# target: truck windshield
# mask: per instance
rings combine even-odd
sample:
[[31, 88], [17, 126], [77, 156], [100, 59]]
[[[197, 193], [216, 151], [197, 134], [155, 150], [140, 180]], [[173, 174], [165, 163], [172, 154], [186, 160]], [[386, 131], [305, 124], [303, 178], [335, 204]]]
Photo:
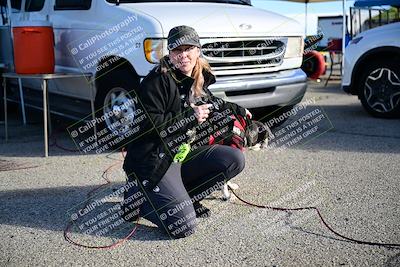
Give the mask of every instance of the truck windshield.
[[142, 0], [105, 0], [110, 3], [115, 3], [119, 2], [120, 4], [127, 3], [137, 3], [156, 2], [200, 2], [219, 3], [239, 4], [242, 5], [251, 5], [251, 0], [168, 0]]

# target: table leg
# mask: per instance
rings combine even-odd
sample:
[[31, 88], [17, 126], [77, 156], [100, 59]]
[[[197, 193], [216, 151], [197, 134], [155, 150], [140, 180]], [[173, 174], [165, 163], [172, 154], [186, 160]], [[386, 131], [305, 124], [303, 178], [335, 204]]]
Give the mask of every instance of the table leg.
[[43, 109], [44, 127], [44, 139], [45, 153], [45, 157], [48, 157], [48, 143], [47, 120], [48, 113], [47, 112], [47, 80], [45, 79], [44, 78], [42, 82], [43, 96]]
[[5, 132], [5, 142], [8, 142], [8, 120], [7, 107], [7, 103], [6, 86], [6, 79], [4, 76], [3, 81], [4, 99], [4, 114]]
[[22, 82], [21, 78], [18, 78], [19, 87], [19, 91], [21, 104], [21, 109], [23, 120], [23, 124], [26, 125], [26, 117], [24, 101], [24, 97], [23, 93]]
[[[94, 87], [94, 82], [93, 80], [89, 83], [91, 83], [91, 87], [90, 85], [91, 91], [91, 107], [92, 115], [92, 119], [95, 120], [95, 111], [94, 100], [95, 96]], [[96, 142], [97, 144], [97, 130], [96, 123], [94, 123], [94, 133]]]
[[326, 87], [332, 75], [334, 62], [334, 58], [332, 52], [329, 52], [330, 62], [331, 63], [330, 68], [330, 73], [328, 77], [324, 86]]
[[50, 136], [52, 133], [52, 128], [50, 106], [48, 91], [48, 81], [46, 78], [46, 92], [47, 90], [46, 95], [47, 106], [48, 122], [48, 129]]

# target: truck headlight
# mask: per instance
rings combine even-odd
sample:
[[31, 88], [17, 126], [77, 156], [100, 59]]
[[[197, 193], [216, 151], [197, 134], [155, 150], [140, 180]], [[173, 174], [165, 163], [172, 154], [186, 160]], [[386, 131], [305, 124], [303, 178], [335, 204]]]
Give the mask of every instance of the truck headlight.
[[288, 37], [287, 41], [286, 48], [285, 58], [289, 58], [302, 57], [303, 55], [304, 45], [304, 41], [302, 37]]
[[155, 64], [159, 62], [162, 57], [166, 54], [166, 40], [164, 39], [145, 39], [144, 42], [144, 49], [146, 60], [151, 63]]

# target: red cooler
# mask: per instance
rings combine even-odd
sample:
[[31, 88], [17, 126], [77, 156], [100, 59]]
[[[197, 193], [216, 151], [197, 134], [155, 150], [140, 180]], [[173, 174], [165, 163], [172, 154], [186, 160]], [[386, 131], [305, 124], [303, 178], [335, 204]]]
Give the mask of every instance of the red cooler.
[[35, 74], [54, 73], [55, 60], [54, 57], [54, 38], [52, 24], [46, 21], [18, 21], [13, 24], [14, 50], [14, 54], [15, 72], [19, 74]]
[[342, 51], [342, 39], [332, 39], [328, 41], [328, 51]]

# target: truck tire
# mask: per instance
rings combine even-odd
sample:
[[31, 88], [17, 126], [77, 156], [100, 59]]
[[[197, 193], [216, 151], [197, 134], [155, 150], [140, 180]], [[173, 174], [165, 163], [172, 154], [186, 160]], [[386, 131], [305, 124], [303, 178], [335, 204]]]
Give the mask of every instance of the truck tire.
[[[102, 121], [99, 126], [98, 132], [106, 128], [107, 134], [113, 134], [114, 138], [113, 139], [124, 135], [129, 129], [129, 125], [135, 118], [136, 105], [132, 99], [135, 95], [134, 91], [138, 89], [139, 85], [139, 78], [128, 68], [117, 68], [101, 76], [97, 82], [98, 91], [96, 95], [95, 101], [96, 117], [103, 116]], [[121, 141], [116, 143], [108, 142], [111, 144], [108, 148], [113, 149], [122, 147], [130, 141], [125, 138]]]
[[398, 56], [396, 61], [395, 57], [391, 59], [385, 57], [372, 61], [368, 62], [368, 64], [361, 72], [361, 77], [358, 81], [357, 85], [358, 89], [358, 94], [361, 102], [366, 111], [374, 117], [389, 118], [399, 117], [400, 113], [400, 60]]

